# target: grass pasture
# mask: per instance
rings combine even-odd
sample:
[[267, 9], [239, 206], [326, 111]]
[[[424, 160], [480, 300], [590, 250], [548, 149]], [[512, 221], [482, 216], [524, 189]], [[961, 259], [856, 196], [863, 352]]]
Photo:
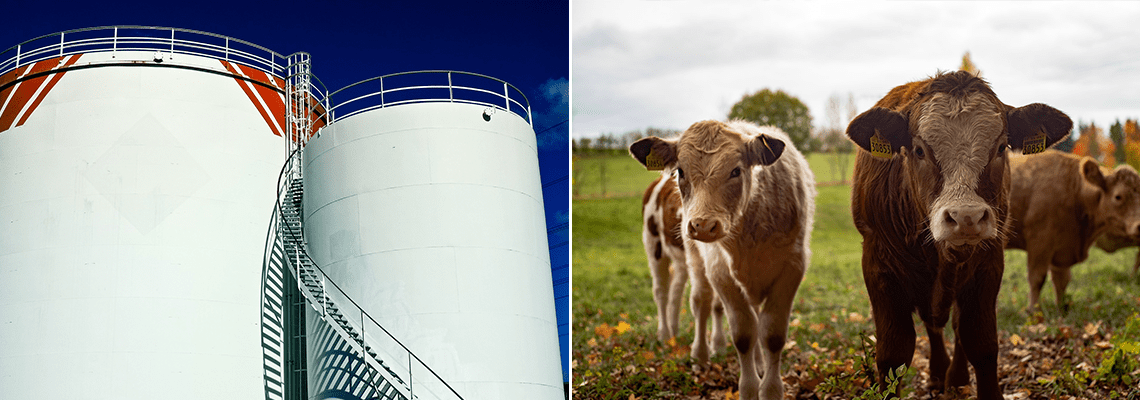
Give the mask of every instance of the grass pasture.
[[[626, 154], [612, 154], [574, 159], [576, 194], [573, 204], [572, 381], [573, 399], [734, 398], [738, 371], [735, 349], [724, 348], [709, 366], [695, 370], [688, 353], [693, 334], [687, 299], [681, 320], [681, 335], [671, 343], [659, 343], [656, 338], [656, 309], [652, 299], [650, 278], [640, 239], [640, 194], [656, 174], [646, 171]], [[1021, 250], [1006, 251], [1006, 266], [998, 309], [1000, 349], [999, 377], [1007, 399], [1068, 398], [1079, 399], [1140, 399], [1140, 293], [1140, 278], [1130, 273], [1138, 249], [1128, 248], [1109, 255], [1094, 247], [1088, 260], [1074, 267], [1069, 310], [1063, 314], [1056, 305], [1051, 283], [1047, 283], [1042, 294], [1043, 311], [1027, 316], [1026, 256]], [[788, 399], [879, 398], [873, 384], [873, 352], [874, 328], [860, 267], [861, 239], [850, 217], [850, 188], [844, 184], [820, 185], [812, 244], [813, 260], [797, 295], [781, 370]], [[919, 342], [912, 368], [900, 376], [903, 398], [926, 398], [926, 334], [915, 319]], [[820, 182], [839, 181], [826, 154], [813, 154], [808, 159]], [[584, 176], [601, 170], [606, 168], [606, 194], [602, 196], [600, 181]]]

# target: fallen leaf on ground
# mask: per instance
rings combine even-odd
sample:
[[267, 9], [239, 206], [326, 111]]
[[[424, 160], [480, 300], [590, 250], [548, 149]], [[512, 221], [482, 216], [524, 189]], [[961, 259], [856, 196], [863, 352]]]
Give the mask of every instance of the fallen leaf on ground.
[[614, 328], [610, 327], [607, 323], [603, 323], [595, 328], [595, 334], [604, 338], [608, 339], [614, 332]]
[[1095, 335], [1099, 330], [1099, 329], [1101, 322], [1097, 321], [1095, 324], [1091, 322], [1087, 323], [1084, 328], [1084, 332], [1088, 335]]
[[1015, 346], [1021, 345], [1022, 344], [1026, 342], [1017, 334], [1012, 334], [1009, 339], [1010, 343]]

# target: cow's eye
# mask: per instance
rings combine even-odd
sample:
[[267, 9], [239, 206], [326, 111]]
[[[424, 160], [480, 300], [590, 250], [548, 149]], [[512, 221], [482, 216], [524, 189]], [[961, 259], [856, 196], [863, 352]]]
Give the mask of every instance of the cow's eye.
[[678, 179], [682, 179], [684, 178], [684, 174], [682, 169], [677, 167], [676, 172]]
[[730, 178], [734, 178], [739, 177], [741, 173], [741, 169], [738, 167], [732, 170], [730, 174]]
[[1122, 200], [1122, 196], [1118, 194], [1115, 196], [1115, 200], [1119, 202], [1120, 201]]
[[919, 159], [923, 159], [924, 157], [924, 151], [922, 147], [920, 146], [916, 146], [914, 152]]

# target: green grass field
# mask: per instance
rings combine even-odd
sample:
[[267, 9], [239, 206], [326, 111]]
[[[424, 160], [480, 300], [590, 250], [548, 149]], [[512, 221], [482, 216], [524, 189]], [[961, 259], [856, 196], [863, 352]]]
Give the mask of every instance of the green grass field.
[[[682, 313], [682, 334], [675, 343], [665, 344], [656, 341], [656, 309], [652, 299], [650, 277], [640, 239], [640, 194], [657, 173], [647, 172], [626, 154], [576, 158], [575, 185], [580, 185], [573, 206], [573, 382], [575, 398], [667, 398], [733, 395], [736, 379], [734, 349], [714, 359], [714, 368], [693, 373], [687, 345], [692, 341], [692, 317]], [[1027, 304], [1026, 255], [1020, 250], [1007, 251], [1005, 275], [997, 309], [1004, 370], [999, 371], [1006, 394], [1024, 393], [1031, 397], [1066, 395], [1096, 398], [1129, 392], [1106, 383], [1108, 375], [1094, 375], [1108, 359], [1122, 356], [1132, 369], [1122, 374], [1130, 380], [1120, 388], [1135, 388], [1140, 379], [1140, 351], [1116, 354], [1122, 340], [1140, 341], [1140, 318], [1130, 317], [1140, 309], [1140, 278], [1129, 273], [1138, 249], [1132, 247], [1109, 255], [1094, 247], [1088, 260], [1074, 267], [1069, 292], [1072, 304], [1067, 314], [1059, 311], [1049, 282], [1042, 293], [1043, 312], [1030, 316], [1023, 311]], [[813, 260], [797, 295], [782, 369], [790, 397], [805, 398], [834, 396], [853, 398], [870, 387], [869, 360], [874, 360], [864, 344], [875, 333], [860, 267], [862, 238], [854, 228], [850, 213], [850, 189], [845, 183], [820, 186], [812, 242]], [[812, 154], [808, 159], [819, 181], [839, 181], [828, 154]], [[915, 364], [917, 371], [905, 376], [912, 397], [922, 391], [925, 353], [919, 352]], [[1068, 348], [1069, 353], [1023, 360], [1036, 346]], [[606, 194], [602, 196], [600, 179], [582, 178], [578, 174], [597, 174], [604, 166], [607, 175]], [[1121, 330], [1131, 320], [1136, 332]], [[1140, 389], [1135, 389], [1131, 398], [1140, 398]]]

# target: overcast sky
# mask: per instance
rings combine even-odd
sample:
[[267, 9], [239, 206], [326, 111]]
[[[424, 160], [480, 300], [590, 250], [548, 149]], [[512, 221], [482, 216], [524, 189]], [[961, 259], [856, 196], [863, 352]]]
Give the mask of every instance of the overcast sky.
[[682, 129], [701, 119], [724, 119], [731, 106], [745, 94], [765, 88], [781, 89], [805, 102], [816, 126], [826, 125], [824, 107], [829, 95], [852, 93], [861, 113], [895, 86], [935, 74], [939, 70], [957, 70], [966, 51], [1003, 102], [1015, 106], [1042, 101], [1063, 111], [1072, 118], [1106, 127], [1117, 119], [1140, 117], [1140, 2], [750, 2], [573, 0], [572, 10], [572, 70], [573, 138], [656, 127]]

